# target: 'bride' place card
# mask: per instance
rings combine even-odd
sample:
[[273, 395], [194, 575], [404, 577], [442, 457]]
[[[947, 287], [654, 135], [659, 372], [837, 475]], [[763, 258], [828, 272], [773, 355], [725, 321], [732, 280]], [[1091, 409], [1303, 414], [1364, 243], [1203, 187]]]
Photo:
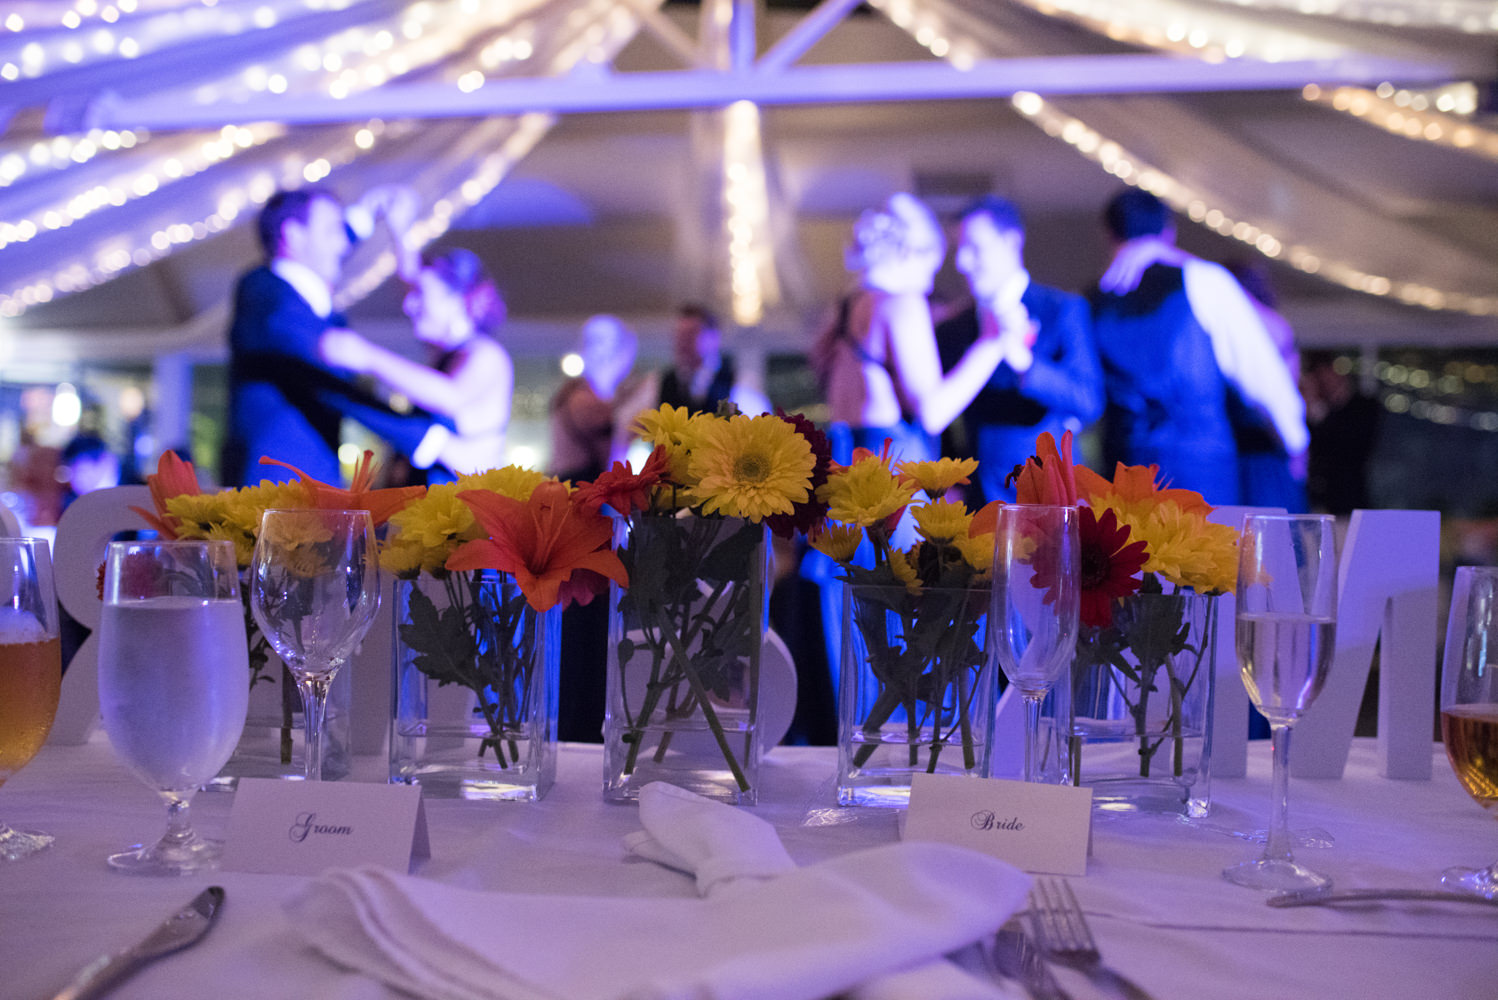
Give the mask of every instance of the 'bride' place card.
[[1085, 874], [1090, 835], [1091, 789], [949, 775], [917, 774], [913, 778], [904, 831], [906, 840], [938, 841], [974, 849], [1031, 872], [1076, 876]]
[[315, 875], [329, 868], [374, 864], [405, 874], [414, 860], [431, 855], [420, 786], [348, 782], [310, 782], [241, 778], [236, 789], [223, 860], [225, 870], [259, 873]]

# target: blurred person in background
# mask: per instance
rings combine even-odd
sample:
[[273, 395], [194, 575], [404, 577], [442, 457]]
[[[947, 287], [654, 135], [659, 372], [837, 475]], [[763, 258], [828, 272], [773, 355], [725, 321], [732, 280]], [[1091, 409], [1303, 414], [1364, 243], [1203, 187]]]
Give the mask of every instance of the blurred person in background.
[[628, 432], [616, 419], [622, 400], [629, 398], [633, 387], [629, 378], [639, 346], [635, 335], [619, 318], [609, 315], [597, 315], [588, 319], [582, 327], [578, 349], [583, 365], [582, 374], [566, 379], [552, 396], [549, 406], [551, 448], [550, 471], [560, 479], [574, 482], [594, 479], [615, 461], [623, 459]]
[[319, 352], [325, 336], [347, 328], [347, 318], [333, 309], [333, 291], [351, 243], [341, 201], [329, 190], [314, 187], [276, 193], [265, 203], [256, 225], [266, 262], [242, 276], [236, 286], [229, 338], [229, 416], [220, 477], [227, 487], [295, 477], [289, 469], [259, 464], [262, 456], [279, 459], [326, 483], [343, 480], [337, 453], [342, 418], [349, 417], [363, 424], [423, 469], [436, 462], [452, 434], [429, 414], [399, 414], [378, 398], [355, 385], [349, 372], [327, 363]]
[[972, 402], [1004, 357], [1005, 346], [997, 329], [983, 330], [944, 374], [938, 353], [928, 296], [945, 255], [945, 239], [932, 211], [912, 195], [899, 192], [878, 209], [864, 212], [855, 223], [852, 240], [845, 254], [847, 268], [857, 275], [857, 288], [840, 300], [835, 316], [817, 338], [810, 359], [827, 399], [834, 459], [846, 464], [857, 446], [879, 453], [888, 438], [892, 457], [915, 461], [935, 458], [935, 438]]
[[1223, 267], [1181, 252], [1176, 246], [1172, 211], [1152, 193], [1130, 187], [1111, 199], [1102, 216], [1114, 251], [1110, 265], [1092, 296], [1093, 332], [1104, 375], [1105, 397], [1103, 440], [1104, 469], [1116, 464], [1159, 465], [1160, 477], [1176, 487], [1197, 491], [1215, 506], [1242, 502], [1234, 407], [1256, 415], [1288, 454], [1304, 452], [1309, 441], [1303, 400], [1249, 296]]
[[121, 461], [102, 438], [92, 434], [79, 434], [72, 438], [62, 450], [57, 479], [64, 485], [61, 506], [63, 511], [82, 494], [121, 485]]
[[1101, 415], [1103, 406], [1102, 374], [1092, 341], [1087, 303], [1079, 296], [1032, 282], [1023, 262], [1025, 228], [1018, 208], [1005, 199], [987, 195], [966, 207], [959, 218], [955, 265], [967, 280], [974, 302], [937, 326], [936, 337], [943, 365], [951, 369], [984, 331], [995, 331], [1002, 344], [1003, 359], [960, 417], [970, 454], [980, 460], [974, 490], [970, 491], [975, 507], [991, 500], [1015, 501], [1015, 491], [1006, 479], [1034, 453], [1037, 436], [1049, 432], [1059, 441], [1066, 430], [1080, 432]]

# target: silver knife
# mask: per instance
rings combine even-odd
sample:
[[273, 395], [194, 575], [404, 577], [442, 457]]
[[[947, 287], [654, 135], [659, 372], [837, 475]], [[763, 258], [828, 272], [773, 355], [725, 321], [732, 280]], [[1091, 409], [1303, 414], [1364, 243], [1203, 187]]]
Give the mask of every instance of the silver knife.
[[225, 899], [225, 891], [215, 885], [206, 889], [180, 910], [173, 914], [143, 940], [130, 948], [104, 955], [84, 968], [68, 986], [54, 996], [51, 1000], [91, 1000], [100, 996], [150, 962], [185, 948], [199, 941], [213, 924]]
[[1046, 964], [1038, 947], [1030, 938], [1018, 919], [1011, 919], [996, 934], [993, 951], [994, 965], [1002, 976], [1020, 983], [1035, 1000], [1070, 1000], [1069, 996], [1059, 987], [1051, 970]]

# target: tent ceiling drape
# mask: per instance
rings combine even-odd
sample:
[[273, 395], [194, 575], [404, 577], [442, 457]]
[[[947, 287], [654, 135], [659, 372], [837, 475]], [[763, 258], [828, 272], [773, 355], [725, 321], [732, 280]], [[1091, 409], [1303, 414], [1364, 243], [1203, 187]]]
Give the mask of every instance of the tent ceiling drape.
[[[1182, 238], [1212, 254], [1238, 250], [1269, 255], [1309, 321], [1340, 302], [1392, 338], [1498, 339], [1498, 133], [1478, 102], [1494, 85], [1498, 7], [1459, 0], [957, 0], [826, 0], [812, 9], [727, 0], [659, 6], [659, 0], [175, 0], [12, 0], [0, 22], [0, 360], [65, 354], [86, 341], [118, 357], [171, 346], [217, 351], [231, 276], [255, 258], [247, 223], [274, 188], [321, 180], [351, 196], [383, 182], [413, 185], [425, 209], [412, 239], [475, 245], [503, 277], [518, 338], [606, 308], [651, 321], [684, 296], [704, 298], [788, 343], [840, 282], [837, 247], [853, 213], [892, 190], [911, 187], [943, 206], [988, 188], [1011, 194], [1031, 211], [1031, 268], [1055, 283], [1084, 285], [1099, 263], [1090, 219], [1121, 181], [1150, 186], [1202, 227]], [[396, 318], [390, 254], [374, 240], [352, 260], [343, 294], [372, 327]], [[1325, 321], [1322, 337], [1346, 336], [1345, 326]]]

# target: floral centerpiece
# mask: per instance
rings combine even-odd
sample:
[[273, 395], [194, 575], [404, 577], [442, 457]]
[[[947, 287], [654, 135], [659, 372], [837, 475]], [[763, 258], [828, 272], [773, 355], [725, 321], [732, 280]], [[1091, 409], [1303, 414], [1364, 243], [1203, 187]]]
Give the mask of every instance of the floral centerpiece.
[[1094, 786], [1095, 800], [1115, 793], [1140, 808], [1152, 808], [1151, 790], [1158, 790], [1166, 806], [1203, 814], [1207, 807], [1205, 773], [1214, 667], [1215, 595], [1233, 592], [1239, 531], [1207, 520], [1213, 509], [1198, 493], [1161, 484], [1157, 466], [1117, 466], [1111, 480], [1073, 462], [1069, 432], [1058, 446], [1049, 433], [1039, 437], [1036, 453], [1018, 473], [1017, 496], [1021, 503], [1079, 503], [1082, 550], [1080, 630], [1071, 686], [1069, 745], [1073, 782]]
[[554, 777], [560, 609], [571, 602], [585, 603], [627, 577], [611, 548], [612, 528], [596, 492], [579, 490], [520, 467], [508, 466], [431, 487], [393, 516], [381, 557], [383, 567], [397, 576], [395, 695], [390, 764], [392, 781], [420, 782], [430, 793], [494, 799], [532, 799], [542, 796]]
[[618, 464], [588, 488], [606, 501], [619, 518], [618, 552], [630, 582], [611, 591], [607, 703], [605, 721], [605, 796], [618, 800], [633, 799], [645, 782], [662, 779], [729, 802], [753, 802], [757, 793], [759, 665], [767, 612], [768, 566], [767, 526], [787, 535], [817, 521], [823, 509], [814, 491], [826, 471], [830, 452], [824, 436], [802, 417], [784, 415], [694, 414], [666, 404], [639, 417], [636, 429], [655, 449], [639, 474]]
[[[812, 536], [812, 545], [835, 562], [845, 583], [843, 655], [840, 671], [840, 757], [838, 795], [841, 804], [904, 804], [914, 772], [986, 775], [991, 747], [995, 676], [987, 641], [995, 504], [976, 513], [944, 497], [953, 487], [966, 483], [978, 464], [972, 459], [897, 463], [892, 470], [888, 458], [859, 449], [850, 466], [834, 468], [819, 493], [829, 504], [827, 520]], [[891, 539], [901, 517], [912, 517], [919, 540], [902, 550]]]
[[[261, 481], [258, 485], [204, 492], [192, 464], [169, 450], [159, 458], [157, 471], [146, 478], [154, 509], [133, 508], [164, 539], [231, 540], [242, 572], [249, 567], [265, 509], [279, 508], [368, 509], [377, 527], [422, 491], [420, 487], [377, 489], [373, 487], [376, 471], [372, 452], [365, 451], [347, 488], [323, 483], [284, 463], [263, 457], [262, 464], [290, 468], [299, 478], [288, 482]], [[296, 718], [302, 707], [294, 679], [279, 662], [271, 667], [272, 648], [250, 613], [247, 587], [242, 587], [250, 666], [251, 716], [239, 749], [225, 770], [225, 788], [238, 776], [301, 775], [293, 760], [295, 737], [302, 729]], [[347, 768], [349, 673], [344, 670], [335, 685], [329, 714], [328, 743], [324, 764], [325, 777]], [[265, 729], [275, 733], [272, 757], [261, 766], [255, 744]], [[273, 693], [267, 701], [256, 688], [263, 685]]]

